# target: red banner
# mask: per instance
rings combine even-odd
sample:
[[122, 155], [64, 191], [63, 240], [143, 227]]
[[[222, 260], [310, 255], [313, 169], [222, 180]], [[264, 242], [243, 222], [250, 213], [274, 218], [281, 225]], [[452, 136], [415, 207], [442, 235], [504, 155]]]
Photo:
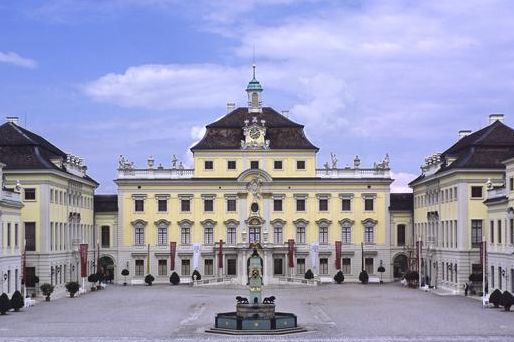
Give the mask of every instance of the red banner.
[[170, 240], [170, 269], [171, 271], [175, 270], [175, 262], [176, 246], [176, 242], [171, 242]]
[[220, 240], [219, 243], [218, 260], [218, 268], [221, 269], [223, 268], [223, 240]]
[[288, 266], [289, 268], [293, 268], [294, 266], [294, 260], [295, 240], [293, 239], [288, 239]]
[[341, 268], [341, 253], [342, 245], [341, 241], [335, 241], [335, 254], [336, 258], [335, 261], [335, 266], [337, 270], [340, 270]]
[[87, 269], [87, 262], [88, 248], [88, 244], [80, 244], [79, 248], [80, 258], [81, 272], [80, 270], [81, 277], [87, 277], [88, 270]]

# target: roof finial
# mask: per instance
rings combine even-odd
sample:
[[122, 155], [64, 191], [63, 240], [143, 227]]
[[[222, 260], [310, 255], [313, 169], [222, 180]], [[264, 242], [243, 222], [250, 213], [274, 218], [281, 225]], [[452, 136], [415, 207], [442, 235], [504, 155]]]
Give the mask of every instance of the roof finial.
[[253, 79], [256, 79], [256, 65], [254, 62], [252, 66], [253, 70]]

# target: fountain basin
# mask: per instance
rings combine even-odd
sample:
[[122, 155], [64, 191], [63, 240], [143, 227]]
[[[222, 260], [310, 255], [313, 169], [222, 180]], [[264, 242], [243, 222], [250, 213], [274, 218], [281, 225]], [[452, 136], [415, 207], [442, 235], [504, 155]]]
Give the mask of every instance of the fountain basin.
[[[240, 316], [238, 312], [234, 312], [218, 313], [215, 318], [215, 327], [208, 330], [206, 332], [226, 334], [286, 334], [307, 331], [304, 329], [297, 326], [297, 318], [295, 314], [290, 313], [274, 312], [272, 317], [251, 317], [249, 309], [245, 317]], [[267, 305], [266, 309], [270, 309], [269, 306], [273, 306], [274, 311], [274, 305], [266, 304], [256, 304], [260, 306]], [[254, 306], [249, 304], [241, 304], [244, 306], [249, 307]]]

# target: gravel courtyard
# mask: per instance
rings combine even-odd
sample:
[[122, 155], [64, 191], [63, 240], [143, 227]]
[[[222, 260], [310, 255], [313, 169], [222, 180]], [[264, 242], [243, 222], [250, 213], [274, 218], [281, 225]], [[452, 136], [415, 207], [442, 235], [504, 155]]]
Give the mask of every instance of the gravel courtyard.
[[297, 313], [299, 323], [310, 331], [296, 335], [273, 337], [236, 337], [205, 334], [204, 330], [213, 324], [215, 313], [235, 310], [235, 295], [247, 295], [247, 290], [242, 287], [233, 288], [177, 286], [127, 287], [111, 286], [102, 291], [88, 294], [74, 299], [64, 298], [48, 303], [43, 302], [22, 312], [0, 317], [0, 341], [126, 341], [141, 340], [145, 341], [176, 340], [192, 341], [201, 340], [237, 341], [242, 340], [274, 341], [292, 340], [421, 341], [514, 341], [514, 312], [506, 313], [499, 309], [482, 309], [479, 301], [468, 298], [452, 296], [440, 296], [415, 290], [402, 288], [395, 284], [381, 286], [373, 285], [346, 284], [315, 287], [265, 287], [264, 294], [277, 296], [277, 311]]

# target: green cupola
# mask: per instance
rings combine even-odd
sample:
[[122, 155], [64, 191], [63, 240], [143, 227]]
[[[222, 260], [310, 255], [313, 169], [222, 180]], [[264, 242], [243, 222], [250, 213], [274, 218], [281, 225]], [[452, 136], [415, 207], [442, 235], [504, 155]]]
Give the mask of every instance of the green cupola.
[[253, 70], [253, 78], [248, 84], [246, 91], [248, 95], [248, 104], [249, 112], [254, 113], [262, 113], [262, 105], [261, 94], [263, 89], [260, 83], [256, 78], [256, 66], [255, 64], [252, 66]]

